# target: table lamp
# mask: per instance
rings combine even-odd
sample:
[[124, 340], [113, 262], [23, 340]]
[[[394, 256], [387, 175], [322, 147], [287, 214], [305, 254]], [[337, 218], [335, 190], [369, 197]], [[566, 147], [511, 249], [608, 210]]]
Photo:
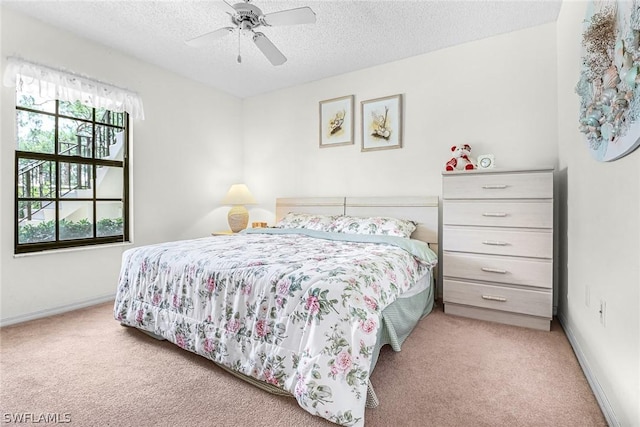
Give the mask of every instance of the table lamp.
[[253, 204], [257, 203], [248, 188], [245, 184], [233, 184], [226, 195], [222, 200], [222, 204], [229, 205], [233, 205], [228, 214], [228, 223], [232, 232], [236, 233], [246, 228], [248, 224], [249, 214], [244, 205]]

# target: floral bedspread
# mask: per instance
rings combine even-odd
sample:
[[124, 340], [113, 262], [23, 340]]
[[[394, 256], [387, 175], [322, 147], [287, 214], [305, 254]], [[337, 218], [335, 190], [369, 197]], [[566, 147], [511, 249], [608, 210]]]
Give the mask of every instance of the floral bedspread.
[[274, 385], [291, 393], [305, 410], [338, 424], [360, 426], [364, 424], [364, 414], [372, 351], [375, 345], [382, 310], [408, 288], [415, 277], [421, 277], [433, 263], [393, 244], [388, 236], [368, 237], [364, 243], [355, 234], [343, 240], [332, 240], [333, 232], [324, 238], [282, 232], [277, 234], [241, 234], [159, 244], [130, 249], [124, 253], [114, 310], [115, 318], [125, 324], [155, 333], [185, 349], [201, 355], [234, 370]]

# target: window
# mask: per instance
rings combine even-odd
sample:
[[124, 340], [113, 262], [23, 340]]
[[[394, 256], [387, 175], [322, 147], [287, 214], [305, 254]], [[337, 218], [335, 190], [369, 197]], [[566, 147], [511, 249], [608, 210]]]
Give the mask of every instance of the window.
[[125, 112], [115, 112], [102, 108], [92, 108], [78, 101], [70, 102], [33, 95], [16, 88], [16, 150], [15, 161], [16, 185], [15, 208], [15, 252], [19, 253], [127, 241], [129, 237], [128, 199], [129, 181], [128, 156], [129, 115]]

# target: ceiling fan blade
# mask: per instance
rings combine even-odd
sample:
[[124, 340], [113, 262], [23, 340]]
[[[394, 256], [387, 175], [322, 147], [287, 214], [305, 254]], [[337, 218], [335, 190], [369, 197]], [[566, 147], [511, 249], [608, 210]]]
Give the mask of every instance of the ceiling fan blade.
[[287, 61], [287, 59], [275, 46], [264, 34], [260, 32], [256, 32], [253, 37], [253, 41], [262, 52], [272, 64], [276, 66], [281, 65]]
[[236, 10], [231, 3], [230, 3], [226, 0], [222, 0], [229, 8], [230, 10], [226, 13], [231, 13], [235, 14], [236, 12]]
[[265, 14], [262, 21], [268, 26], [291, 25], [315, 23], [316, 21], [316, 16], [312, 9], [308, 7], [302, 7], [298, 8]]
[[209, 44], [213, 41], [221, 38], [231, 33], [234, 29], [234, 27], [224, 27], [205, 34], [186, 41], [184, 42], [188, 45], [194, 47], [200, 47], [205, 46]]

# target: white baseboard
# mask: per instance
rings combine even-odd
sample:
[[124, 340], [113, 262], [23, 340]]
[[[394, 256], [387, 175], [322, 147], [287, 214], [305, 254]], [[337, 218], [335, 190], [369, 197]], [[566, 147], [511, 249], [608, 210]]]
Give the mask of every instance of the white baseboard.
[[0, 319], [0, 327], [21, 323], [28, 321], [60, 314], [71, 311], [115, 300], [115, 294], [110, 294], [108, 295], [75, 303], [38, 311], [21, 315]]
[[575, 337], [564, 316], [560, 314], [557, 317], [571, 345], [588, 382], [593, 392], [607, 422], [610, 427], [620, 427], [620, 424], [617, 419], [609, 401], [605, 393], [591, 369], [585, 355]]

